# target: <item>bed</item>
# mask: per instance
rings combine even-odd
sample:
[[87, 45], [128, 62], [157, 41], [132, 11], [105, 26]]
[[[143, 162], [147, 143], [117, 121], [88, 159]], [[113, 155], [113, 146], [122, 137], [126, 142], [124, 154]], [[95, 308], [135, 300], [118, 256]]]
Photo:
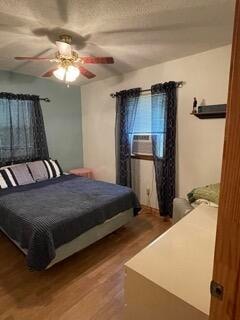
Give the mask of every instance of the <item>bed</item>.
[[80, 250], [86, 247], [129, 222], [137, 213], [141, 209], [138, 200], [134, 192], [129, 188], [105, 182], [91, 180], [83, 177], [79, 177], [72, 175], [62, 175], [60, 177], [40, 182], [3, 190], [0, 191], [0, 228], [17, 246], [26, 256], [27, 265], [30, 269], [39, 271], [44, 270]]

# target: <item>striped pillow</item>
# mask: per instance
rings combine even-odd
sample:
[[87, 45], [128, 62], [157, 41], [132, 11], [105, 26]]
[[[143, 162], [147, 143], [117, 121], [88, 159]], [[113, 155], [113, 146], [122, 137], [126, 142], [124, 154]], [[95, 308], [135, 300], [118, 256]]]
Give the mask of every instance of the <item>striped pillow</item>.
[[48, 173], [43, 161], [41, 160], [37, 161], [35, 161], [27, 163], [27, 165], [29, 169], [34, 180], [37, 182], [43, 181], [48, 179], [49, 178]]
[[57, 160], [54, 160], [50, 159], [48, 160], [41, 160], [32, 162], [27, 164], [30, 171], [34, 180], [38, 182], [41, 181], [57, 177], [58, 177], [64, 174]]
[[34, 183], [35, 182], [32, 177], [26, 165], [27, 164], [19, 164], [21, 165], [16, 165], [11, 167], [5, 168], [0, 168], [0, 188], [2, 189], [14, 187], [21, 185], [25, 185], [27, 184]]
[[59, 164], [57, 160], [54, 160], [51, 159], [47, 160], [43, 160], [43, 162], [46, 168], [48, 173], [48, 177], [51, 179], [52, 178], [58, 177], [62, 175], [63, 175], [63, 173], [62, 169]]

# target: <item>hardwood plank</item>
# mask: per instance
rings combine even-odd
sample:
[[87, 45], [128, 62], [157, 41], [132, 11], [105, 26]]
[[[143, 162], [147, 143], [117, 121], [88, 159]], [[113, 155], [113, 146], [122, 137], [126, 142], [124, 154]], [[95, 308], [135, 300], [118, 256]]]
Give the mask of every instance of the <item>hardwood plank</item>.
[[236, 320], [240, 319], [240, 201], [240, 132], [239, 128], [240, 122], [240, 33], [240, 1], [236, 0], [236, 5], [235, 22], [233, 42], [231, 67], [229, 91], [226, 126], [221, 185], [221, 189], [218, 222], [216, 243], [213, 278], [215, 282], [219, 283], [224, 287], [223, 298], [222, 300], [212, 297], [211, 301], [210, 320]]
[[25, 320], [29, 319], [40, 320], [75, 320], [79, 319], [86, 320], [122, 320], [124, 304], [123, 288], [124, 274], [123, 264], [171, 226], [171, 222], [165, 222], [158, 216], [144, 212], [134, 219], [131, 223], [64, 261], [43, 272], [30, 272], [26, 269], [24, 256], [4, 235], [0, 233], [0, 255], [1, 259], [0, 276], [0, 320]]

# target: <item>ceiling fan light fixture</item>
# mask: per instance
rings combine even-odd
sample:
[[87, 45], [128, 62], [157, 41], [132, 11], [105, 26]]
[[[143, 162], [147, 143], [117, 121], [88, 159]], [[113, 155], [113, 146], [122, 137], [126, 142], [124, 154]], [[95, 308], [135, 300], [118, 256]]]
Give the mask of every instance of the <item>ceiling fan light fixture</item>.
[[69, 83], [67, 82], [72, 82], [76, 80], [78, 77], [80, 73], [79, 69], [77, 67], [73, 66], [69, 66], [66, 70], [66, 82]]
[[63, 81], [65, 77], [66, 69], [62, 67], [60, 67], [54, 71], [53, 74], [56, 78]]
[[76, 67], [71, 65], [67, 67], [60, 67], [56, 70], [53, 73], [56, 78], [62, 81], [66, 80], [64, 81], [67, 83], [75, 81], [78, 77], [80, 73], [79, 69]]

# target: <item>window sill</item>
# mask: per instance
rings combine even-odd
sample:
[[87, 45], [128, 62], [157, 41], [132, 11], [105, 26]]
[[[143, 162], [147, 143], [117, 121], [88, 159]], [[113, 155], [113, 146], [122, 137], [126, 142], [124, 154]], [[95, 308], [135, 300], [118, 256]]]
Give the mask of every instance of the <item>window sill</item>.
[[154, 160], [152, 155], [131, 155], [131, 158], [134, 159], [144, 160], [153, 161]]

